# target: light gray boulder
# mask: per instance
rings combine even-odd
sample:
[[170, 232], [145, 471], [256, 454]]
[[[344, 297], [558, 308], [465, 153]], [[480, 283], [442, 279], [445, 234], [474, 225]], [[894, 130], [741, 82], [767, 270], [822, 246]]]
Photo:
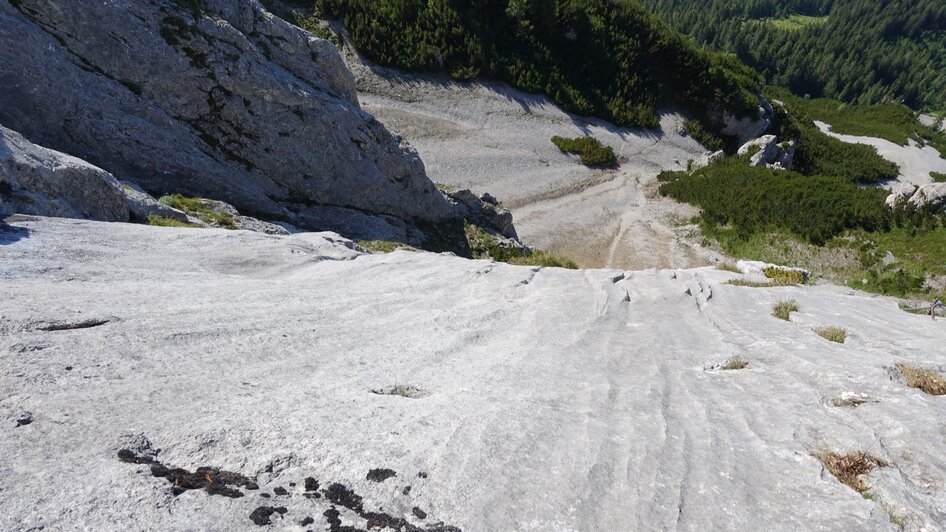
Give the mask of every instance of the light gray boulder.
[[397, 219], [404, 225], [436, 223], [456, 217], [451, 204], [433, 186], [417, 153], [403, 147], [376, 119], [359, 108], [353, 79], [333, 45], [268, 13], [257, 0], [205, 0], [203, 13], [196, 15], [171, 0], [116, 0], [108, 2], [65, 2], [50, 0], [0, 0], [0, 121], [38, 143], [80, 157], [155, 195], [173, 192], [222, 200], [253, 216], [290, 222], [308, 229], [342, 229], [330, 217], [321, 217], [319, 226], [306, 225], [312, 220], [309, 209], [327, 207]]
[[16, 213], [69, 218], [85, 218], [102, 221], [128, 222], [129, 214], [122, 189], [115, 177], [104, 170], [72, 156], [35, 145], [18, 133], [0, 126], [0, 213], [9, 214]]
[[897, 205], [910, 199], [917, 190], [918, 186], [911, 183], [901, 183], [894, 186], [891, 193], [885, 200], [886, 204], [889, 208], [895, 208]]
[[780, 143], [778, 139], [775, 135], [764, 135], [764, 136], [751, 140], [740, 147], [738, 151], [738, 155], [746, 155], [751, 154], [749, 162], [751, 166], [762, 167], [768, 167], [780, 169], [791, 169], [796, 149], [796, 145], [794, 141]]
[[934, 183], [920, 186], [912, 196], [909, 201], [914, 205], [922, 208], [926, 207], [934, 209], [946, 210], [946, 183]]
[[448, 198], [454, 201], [464, 218], [482, 226], [494, 230], [500, 235], [508, 239], [517, 240], [518, 236], [513, 225], [513, 217], [510, 211], [504, 209], [494, 197], [488, 193], [477, 197], [471, 190], [463, 189], [447, 193]]

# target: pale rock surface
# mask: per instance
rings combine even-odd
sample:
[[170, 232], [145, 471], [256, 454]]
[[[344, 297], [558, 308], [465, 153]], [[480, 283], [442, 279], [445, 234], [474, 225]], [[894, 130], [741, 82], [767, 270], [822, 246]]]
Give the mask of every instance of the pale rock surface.
[[[261, 530], [248, 517], [259, 506], [286, 507], [270, 517], [273, 530], [327, 530], [334, 505], [340, 523], [366, 529], [366, 519], [326, 498], [336, 482], [363, 496], [363, 506], [433, 531], [438, 520], [468, 532], [503, 530], [646, 530], [897, 531], [889, 516], [904, 520], [906, 531], [942, 531], [946, 522], [946, 412], [942, 400], [907, 387], [894, 366], [898, 361], [946, 370], [946, 321], [901, 312], [895, 301], [829, 285], [755, 289], [726, 285], [736, 274], [716, 270], [582, 271], [520, 267], [414, 252], [362, 256], [351, 242], [326, 233], [270, 236], [242, 231], [181, 229], [20, 217], [0, 230], [0, 470], [0, 530]], [[177, 468], [217, 467], [246, 476], [261, 488], [233, 499], [195, 490], [172, 496], [172, 483], [116, 456], [122, 450]], [[864, 450], [889, 462], [866, 477], [873, 501], [838, 482], [811, 453]], [[850, 336], [844, 345], [824, 341], [810, 329], [823, 325], [845, 326]], [[795, 298], [802, 308], [787, 323], [769, 315], [774, 302]], [[748, 360], [748, 369], [727, 371], [714, 368], [734, 356]], [[320, 483], [318, 499], [304, 496], [307, 476]], [[869, 398], [858, 407], [844, 406], [850, 397]]]
[[891, 193], [885, 200], [887, 206], [891, 208], [895, 207], [899, 203], [905, 200], [909, 200], [918, 189], [917, 185], [910, 183], [896, 183], [891, 189]]
[[[623, 268], [684, 267], [710, 264], [721, 256], [702, 246], [697, 227], [683, 222], [698, 214], [698, 209], [659, 196], [657, 176], [662, 170], [686, 170], [691, 160], [695, 166], [705, 164], [710, 155], [698, 142], [682, 133], [684, 117], [668, 111], [661, 114], [660, 128], [649, 130], [621, 128], [607, 122], [565, 113], [546, 97], [521, 92], [499, 83], [483, 82], [460, 83], [444, 77], [407, 74], [368, 63], [348, 51], [344, 56], [356, 78], [362, 106], [418, 150], [432, 179], [451, 188], [493, 193], [514, 216], [517, 235], [528, 245], [566, 255], [586, 267], [614, 266]], [[591, 135], [615, 150], [621, 165], [615, 169], [588, 168], [576, 162], [574, 157], [561, 153], [549, 140], [556, 135], [571, 137]]]
[[757, 167], [767, 167], [779, 169], [791, 169], [796, 149], [796, 145], [795, 141], [789, 141], [783, 146], [775, 135], [764, 135], [756, 139], [751, 140], [740, 147], [738, 151], [738, 155], [745, 155], [753, 151], [756, 151], [750, 156], [749, 165]]
[[727, 111], [712, 110], [710, 115], [723, 124], [722, 134], [736, 137], [740, 146], [764, 134], [771, 125], [774, 111], [770, 103], [764, 98], [760, 96], [761, 105], [757, 109], [756, 116], [749, 116], [745, 117], [737, 116]]
[[129, 215], [123, 192], [116, 178], [104, 170], [74, 157], [36, 145], [16, 132], [0, 126], [0, 213], [11, 214], [15, 212], [47, 216], [85, 218], [103, 221], [128, 221]]
[[910, 202], [919, 207], [929, 207], [935, 209], [946, 209], [946, 183], [934, 183], [920, 186], [911, 197]]
[[920, 146], [911, 138], [905, 147], [885, 139], [870, 137], [839, 134], [832, 131], [829, 124], [819, 121], [814, 121], [815, 125], [824, 133], [845, 142], [869, 145], [875, 148], [880, 156], [900, 166], [900, 173], [895, 181], [888, 182], [882, 186], [891, 190], [899, 184], [910, 184], [918, 186], [929, 184], [933, 182], [930, 172], [946, 173], [946, 159], [934, 148], [930, 146]]
[[205, 16], [196, 16], [173, 0], [117, 0], [106, 2], [65, 2], [50, 0], [0, 0], [0, 122], [42, 145], [80, 157], [156, 195], [176, 192], [226, 201], [248, 215], [291, 222], [312, 229], [341, 226], [371, 214], [396, 219], [396, 224], [409, 225], [415, 221], [436, 222], [455, 217], [450, 205], [427, 178], [417, 153], [403, 147], [376, 119], [359, 108], [353, 79], [333, 45], [267, 13], [257, 0], [203, 0]]

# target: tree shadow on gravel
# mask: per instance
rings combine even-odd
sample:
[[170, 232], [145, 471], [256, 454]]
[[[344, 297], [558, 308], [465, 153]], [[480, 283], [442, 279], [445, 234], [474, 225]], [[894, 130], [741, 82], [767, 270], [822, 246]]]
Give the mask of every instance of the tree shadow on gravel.
[[29, 230], [25, 228], [16, 226], [9, 225], [5, 220], [0, 220], [0, 246], [12, 244], [29, 236]]

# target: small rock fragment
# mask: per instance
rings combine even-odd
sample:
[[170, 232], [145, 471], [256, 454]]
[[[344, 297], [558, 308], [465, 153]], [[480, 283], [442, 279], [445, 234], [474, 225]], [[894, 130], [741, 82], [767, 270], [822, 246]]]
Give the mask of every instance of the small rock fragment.
[[412, 511], [413, 515], [419, 519], [426, 519], [427, 515], [428, 514], [416, 506], [412, 508]]

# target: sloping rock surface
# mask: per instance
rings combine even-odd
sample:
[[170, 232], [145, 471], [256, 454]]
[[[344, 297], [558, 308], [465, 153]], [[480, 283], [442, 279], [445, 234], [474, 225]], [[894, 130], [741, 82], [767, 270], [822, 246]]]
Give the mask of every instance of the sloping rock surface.
[[35, 145], [17, 133], [0, 126], [0, 213], [11, 214], [15, 212], [35, 215], [93, 219], [103, 221], [128, 221], [129, 213], [123, 192], [117, 180], [111, 174], [80, 159]]
[[0, 122], [39, 144], [79, 157], [140, 186], [154, 195], [172, 192], [223, 200], [252, 216], [289, 221], [314, 230], [333, 223], [333, 216], [307, 216], [310, 210], [328, 207], [344, 212], [382, 215], [409, 222], [416, 220], [432, 222], [453, 217], [452, 208], [426, 176], [422, 162], [358, 105], [353, 79], [333, 45], [266, 13], [257, 0], [203, 0], [203, 11], [196, 13], [171, 0], [118, 0], [106, 2], [66, 2], [50, 0], [0, 0]]
[[[894, 366], [900, 362], [946, 370], [946, 321], [902, 312], [894, 301], [832, 286], [751, 288], [724, 284], [736, 274], [710, 269], [625, 272], [534, 269], [418, 252], [360, 255], [348, 241], [328, 233], [280, 236], [68, 220], [19, 218], [0, 232], [0, 530], [254, 530], [268, 522], [277, 530], [393, 529], [404, 520], [418, 530], [655, 530], [892, 531], [891, 516], [910, 530], [941, 530], [946, 520], [946, 411], [940, 398], [908, 387]], [[871, 453], [888, 463], [864, 477], [870, 500], [841, 483], [811, 455], [823, 451]], [[770, 315], [773, 302], [794, 297], [802, 309], [785, 322]], [[811, 330], [820, 325], [847, 328], [846, 344], [829, 343]], [[726, 371], [719, 368], [733, 356], [746, 360], [748, 368]]]

